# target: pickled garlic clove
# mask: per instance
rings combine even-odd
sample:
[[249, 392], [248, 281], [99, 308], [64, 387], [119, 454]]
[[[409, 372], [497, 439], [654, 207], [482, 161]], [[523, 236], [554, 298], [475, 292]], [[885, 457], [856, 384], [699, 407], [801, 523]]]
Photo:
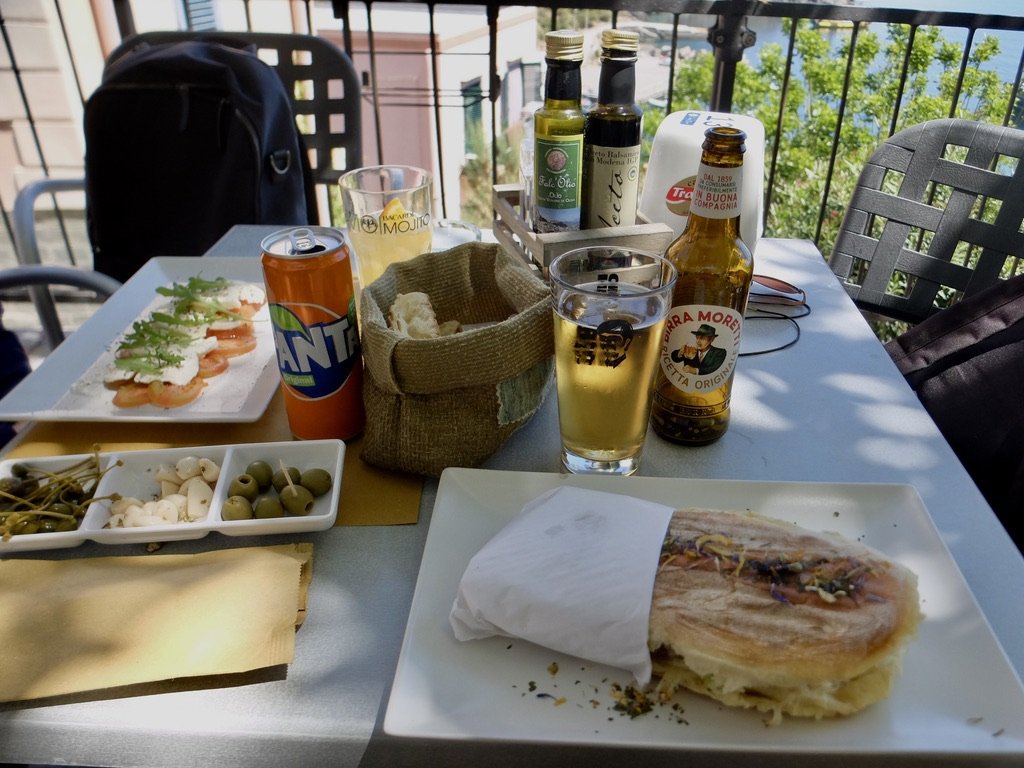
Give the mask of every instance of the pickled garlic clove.
[[175, 468], [178, 475], [183, 481], [192, 478], [201, 474], [200, 459], [195, 456], [185, 456], [176, 463]]
[[179, 476], [175, 466], [168, 464], [160, 464], [153, 478], [161, 482], [168, 482], [180, 485], [183, 479]]
[[213, 460], [206, 458], [199, 459], [200, 474], [207, 483], [213, 484], [219, 479], [220, 473], [220, 468]]
[[213, 496], [213, 490], [202, 480], [201, 476], [197, 476], [186, 483], [182, 488], [187, 497], [187, 504], [185, 520], [190, 522], [204, 519], [209, 511]]

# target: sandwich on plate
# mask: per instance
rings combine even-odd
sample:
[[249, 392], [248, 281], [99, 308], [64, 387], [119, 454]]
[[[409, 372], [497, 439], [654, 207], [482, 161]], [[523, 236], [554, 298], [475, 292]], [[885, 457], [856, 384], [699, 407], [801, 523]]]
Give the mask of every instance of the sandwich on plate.
[[785, 715], [819, 718], [850, 714], [887, 697], [900, 668], [903, 652], [921, 620], [916, 574], [871, 548], [835, 534], [815, 532], [758, 514], [685, 508], [672, 514], [653, 588], [648, 641], [659, 692], [666, 697], [680, 687], [704, 694], [724, 703], [771, 713], [776, 722]]

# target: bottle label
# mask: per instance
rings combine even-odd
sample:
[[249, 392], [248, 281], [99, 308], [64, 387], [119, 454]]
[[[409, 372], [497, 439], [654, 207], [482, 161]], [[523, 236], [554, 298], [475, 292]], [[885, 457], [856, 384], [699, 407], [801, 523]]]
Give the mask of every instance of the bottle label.
[[698, 169], [690, 209], [691, 213], [711, 219], [730, 219], [740, 215], [740, 195], [742, 167], [717, 168], [702, 163]]
[[724, 385], [733, 375], [739, 351], [743, 317], [741, 313], [731, 308], [713, 305], [683, 305], [671, 308], [667, 317], [661, 363], [662, 370], [674, 387], [687, 394], [698, 394], [710, 392]]
[[579, 134], [570, 136], [536, 136], [535, 161], [536, 205], [549, 219], [568, 220], [574, 215], [578, 224], [580, 206], [583, 136]]
[[624, 147], [607, 147], [591, 145], [585, 148], [586, 175], [588, 182], [589, 207], [584, 228], [630, 226], [635, 224], [639, 183], [640, 146]]

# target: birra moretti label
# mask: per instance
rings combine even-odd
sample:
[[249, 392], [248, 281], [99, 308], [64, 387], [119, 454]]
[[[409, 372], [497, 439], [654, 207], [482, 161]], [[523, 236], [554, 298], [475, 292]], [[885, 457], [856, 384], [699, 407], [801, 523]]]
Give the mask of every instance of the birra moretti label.
[[274, 331], [279, 367], [283, 381], [304, 398], [319, 399], [332, 395], [342, 387], [352, 372], [354, 365], [362, 361], [358, 353], [358, 338], [355, 324], [348, 315], [341, 316], [319, 305], [301, 304], [301, 313], [314, 320], [304, 322], [288, 303], [272, 303], [269, 308]]
[[706, 393], [717, 389], [727, 382], [734, 372], [739, 351], [743, 315], [736, 310], [721, 306], [697, 304], [673, 307], [667, 315], [661, 364], [663, 372], [674, 387], [688, 394]]

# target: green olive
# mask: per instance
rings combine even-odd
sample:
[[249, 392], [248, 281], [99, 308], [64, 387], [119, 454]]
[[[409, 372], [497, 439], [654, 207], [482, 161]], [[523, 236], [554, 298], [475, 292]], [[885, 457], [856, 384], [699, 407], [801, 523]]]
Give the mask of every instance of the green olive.
[[57, 523], [56, 532], [67, 532], [77, 530], [78, 526], [78, 520], [73, 520], [64, 519]]
[[39, 523], [38, 533], [56, 532], [58, 529], [58, 520], [54, 518], [44, 518]]
[[[280, 493], [283, 488], [288, 485], [288, 481], [283, 470], [279, 470], [273, 474], [272, 483], [275, 490]], [[296, 484], [300, 483], [301, 477], [301, 473], [299, 469], [295, 467], [287, 467], [288, 476], [291, 478], [291, 483]]]
[[294, 485], [283, 488], [280, 493], [281, 502], [289, 514], [302, 516], [307, 515], [312, 511], [315, 503], [312, 493], [306, 488], [300, 485]]
[[249, 499], [241, 495], [232, 495], [226, 499], [222, 507], [221, 516], [222, 520], [239, 520], [252, 519], [254, 515], [253, 507]]
[[278, 498], [271, 496], [263, 496], [258, 499], [255, 506], [255, 517], [259, 519], [275, 518], [284, 516], [284, 510], [281, 502]]
[[271, 466], [268, 462], [261, 460], [255, 460], [246, 467], [245, 472], [256, 480], [260, 492], [263, 492], [270, 488], [273, 476], [273, 470]]
[[235, 477], [231, 482], [228, 489], [228, 496], [242, 496], [251, 502], [255, 500], [259, 492], [259, 488], [256, 480], [250, 474], [242, 474]]
[[332, 482], [332, 477], [330, 473], [323, 469], [319, 468], [312, 468], [301, 473], [300, 484], [311, 492], [314, 497], [318, 497], [325, 494], [330, 490]]

